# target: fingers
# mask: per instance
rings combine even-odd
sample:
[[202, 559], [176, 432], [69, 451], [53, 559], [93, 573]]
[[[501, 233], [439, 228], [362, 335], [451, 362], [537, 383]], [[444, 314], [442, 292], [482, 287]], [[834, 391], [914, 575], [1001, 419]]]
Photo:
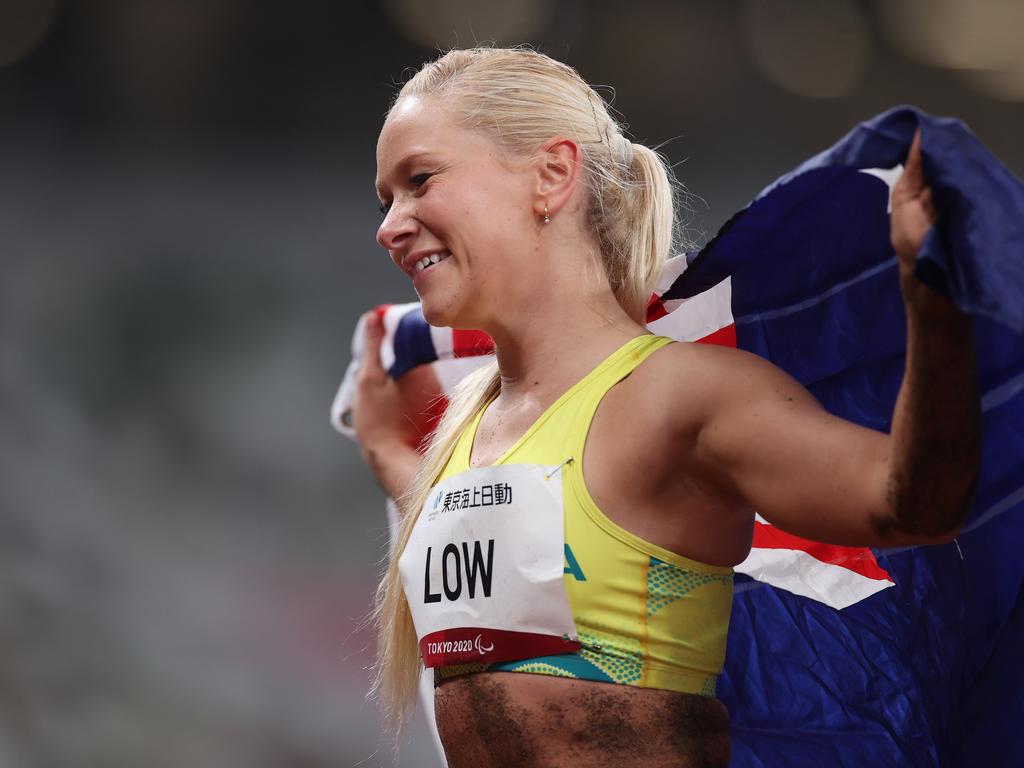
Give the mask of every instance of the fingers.
[[921, 130], [917, 129], [907, 156], [904, 172], [904, 177], [912, 194], [916, 194], [925, 184], [921, 151]]
[[917, 254], [928, 232], [935, 224], [938, 217], [932, 201], [932, 192], [925, 179], [921, 146], [922, 142], [921, 132], [919, 128], [915, 133], [907, 154], [904, 171], [891, 192], [891, 241], [894, 249], [908, 268], [912, 268]]
[[374, 380], [381, 380], [387, 376], [380, 359], [380, 346], [384, 333], [384, 326], [382, 318], [377, 311], [372, 310], [364, 315], [365, 327], [363, 356], [361, 362], [361, 370], [363, 375]]
[[920, 162], [921, 154], [921, 131], [919, 127], [915, 132], [911, 146], [908, 152], [908, 163], [912, 157], [916, 162]]
[[938, 216], [932, 201], [932, 193], [931, 188], [926, 186], [923, 192], [919, 198], [925, 215], [932, 225], [936, 223]]

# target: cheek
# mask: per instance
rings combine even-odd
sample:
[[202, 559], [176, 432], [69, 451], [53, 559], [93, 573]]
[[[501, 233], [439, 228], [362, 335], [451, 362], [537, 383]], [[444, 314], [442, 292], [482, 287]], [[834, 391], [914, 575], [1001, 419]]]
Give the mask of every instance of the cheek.
[[510, 223], [521, 203], [519, 185], [513, 180], [497, 176], [495, 171], [493, 180], [487, 176], [468, 179], [460, 187], [459, 193], [446, 198], [452, 212], [461, 220], [475, 222], [491, 228], [504, 228]]
[[533, 225], [529, 210], [518, 204], [518, 190], [514, 185], [506, 188], [486, 181], [464, 179], [458, 186], [439, 184], [422, 197], [417, 206], [419, 218], [434, 235], [460, 256], [462, 262], [475, 270], [482, 269], [490, 273], [494, 271], [501, 272], [503, 264], [514, 263], [516, 254], [529, 245]]

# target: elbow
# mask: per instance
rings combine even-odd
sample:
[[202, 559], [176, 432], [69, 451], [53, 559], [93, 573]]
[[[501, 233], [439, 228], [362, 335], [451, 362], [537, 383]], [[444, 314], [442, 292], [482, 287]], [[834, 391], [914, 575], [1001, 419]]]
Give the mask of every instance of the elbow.
[[974, 505], [975, 493], [977, 481], [977, 470], [971, 477], [966, 488], [956, 499], [952, 505], [944, 529], [938, 532], [939, 541], [934, 543], [949, 543], [958, 536], [966, 523]]
[[910, 491], [895, 481], [891, 484], [888, 498], [890, 513], [875, 526], [878, 533], [884, 536], [896, 536], [908, 542], [924, 544], [944, 544], [953, 541], [959, 534], [972, 510], [977, 479], [977, 466], [969, 473], [965, 473], [956, 478], [946, 477], [945, 482], [928, 484], [923, 491]]
[[973, 506], [973, 492], [959, 501], [959, 503], [950, 504], [948, 508], [928, 523], [907, 531], [918, 537], [918, 543], [939, 545], [951, 543], [961, 532]]

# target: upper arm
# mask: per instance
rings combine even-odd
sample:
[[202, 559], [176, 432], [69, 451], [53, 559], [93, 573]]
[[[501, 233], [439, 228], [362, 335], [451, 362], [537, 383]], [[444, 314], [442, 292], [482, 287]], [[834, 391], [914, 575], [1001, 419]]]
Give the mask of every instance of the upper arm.
[[706, 349], [686, 388], [695, 403], [696, 422], [691, 424], [695, 470], [727, 492], [734, 494], [772, 523], [802, 537], [830, 543], [863, 546], [889, 546], [910, 541], [879, 523], [892, 518], [889, 490], [891, 443], [889, 435], [862, 427], [827, 413], [799, 383], [771, 364], [751, 354], [729, 349]]

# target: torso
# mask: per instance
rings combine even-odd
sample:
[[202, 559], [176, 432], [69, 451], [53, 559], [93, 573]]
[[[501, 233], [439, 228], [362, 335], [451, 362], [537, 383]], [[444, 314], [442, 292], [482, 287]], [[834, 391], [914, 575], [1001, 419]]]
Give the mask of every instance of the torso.
[[[504, 672], [489, 672], [446, 680], [437, 687], [435, 699], [438, 727], [451, 767], [476, 766], [616, 765], [620, 768], [635, 766], [726, 766], [728, 762], [728, 716], [723, 705], [714, 698], [663, 690]], [[683, 556], [714, 565], [730, 566], [742, 561], [749, 549], [753, 523], [751, 512], [724, 493], [691, 477], [684, 469], [691, 463], [693, 447], [683, 436], [663, 430], [665, 403], [656, 396], [668, 366], [678, 375], [678, 357], [688, 355], [682, 344], [659, 350], [605, 395], [594, 417], [586, 443], [583, 466], [586, 485], [598, 505], [609, 519], [637, 536]], [[472, 448], [470, 466], [487, 466], [507, 451], [552, 402], [553, 398], [527, 404], [496, 401], [482, 416]], [[671, 407], [687, 409], [690, 400]]]
[[575, 768], [725, 768], [729, 760], [728, 716], [724, 706], [716, 699], [653, 689], [506, 672], [489, 672], [450, 679], [435, 690], [435, 706], [438, 728], [450, 768], [523, 768], [552, 768], [571, 765]]

